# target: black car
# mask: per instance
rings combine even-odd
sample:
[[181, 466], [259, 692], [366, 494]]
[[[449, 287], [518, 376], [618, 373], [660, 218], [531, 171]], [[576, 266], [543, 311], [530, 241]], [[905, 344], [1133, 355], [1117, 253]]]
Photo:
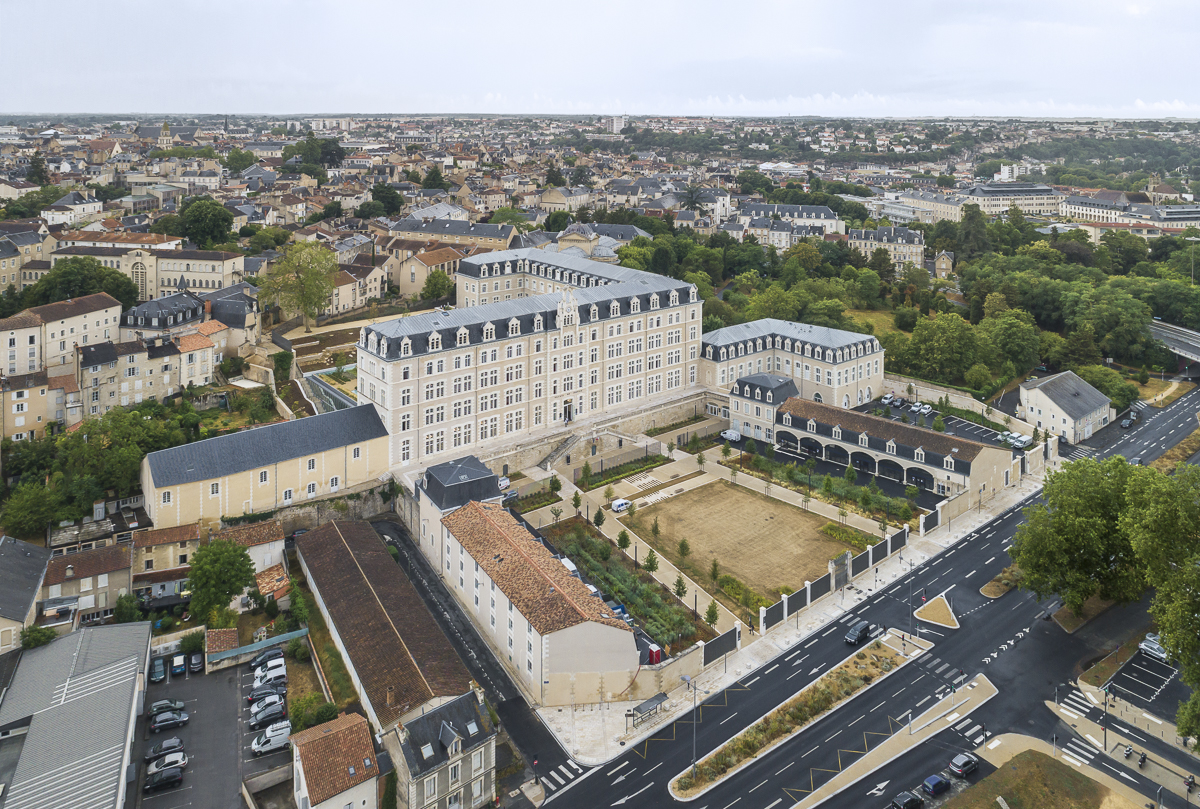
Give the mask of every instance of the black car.
[[973, 754], [967, 753], [963, 753], [955, 756], [949, 764], [949, 770], [957, 776], [964, 777], [977, 769], [979, 761]]
[[157, 733], [166, 729], [181, 727], [189, 722], [189, 715], [184, 711], [169, 711], [165, 713], [159, 714], [152, 719], [149, 726], [152, 733]]
[[908, 791], [905, 791], [900, 793], [895, 797], [890, 805], [890, 809], [918, 809], [924, 805], [924, 800], [920, 796]]
[[860, 620], [851, 626], [845, 637], [846, 643], [855, 646], [868, 639], [877, 626], [864, 620]]
[[898, 408], [903, 409], [908, 405], [908, 401], [902, 397], [893, 400], [892, 405], [894, 408]]
[[188, 667], [190, 672], [197, 673], [204, 671], [204, 659], [202, 653], [195, 653], [191, 655], [190, 654]]
[[247, 695], [247, 702], [253, 704], [266, 697], [272, 695], [286, 696], [287, 692], [287, 687], [286, 683], [269, 683], [254, 689]]
[[165, 770], [155, 773], [147, 777], [144, 786], [144, 791], [149, 792], [181, 785], [183, 778], [183, 771], [179, 768], [170, 768]]
[[295, 542], [297, 538], [307, 533], [307, 529], [298, 529], [285, 538], [285, 549], [291, 549], [295, 547]]
[[1120, 427], [1126, 429], [1131, 427], [1133, 423], [1131, 419], [1126, 418], [1120, 422]]
[[184, 745], [180, 738], [176, 737], [172, 737], [164, 740], [150, 748], [145, 755], [144, 761], [148, 763], [171, 753], [184, 751]]
[[257, 730], [270, 725], [287, 718], [286, 704], [278, 704], [265, 709], [252, 716], [249, 722], [250, 729]]
[[263, 665], [271, 660], [283, 658], [284, 653], [281, 647], [272, 647], [261, 652], [250, 662], [250, 671], [255, 671]]
[[181, 701], [175, 700], [165, 699], [159, 700], [151, 704], [146, 713], [147, 718], [152, 718], [160, 714], [173, 711], [183, 711], [186, 705]]
[[162, 682], [166, 677], [166, 664], [164, 659], [160, 657], [152, 660], [150, 676], [150, 682], [155, 683]]

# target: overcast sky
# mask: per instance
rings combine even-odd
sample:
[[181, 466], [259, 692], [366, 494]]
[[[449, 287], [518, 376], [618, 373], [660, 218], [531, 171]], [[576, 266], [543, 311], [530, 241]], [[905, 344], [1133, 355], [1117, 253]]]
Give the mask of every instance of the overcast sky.
[[387, 0], [154, 0], [69, 0], [53, 4], [0, 0], [7, 79], [0, 100], [2, 112], [173, 113], [520, 113], [886, 116], [1003, 115], [1074, 117], [1200, 117], [1200, 95], [1191, 66], [1200, 22], [1196, 0], [851, 0], [734, 0], [609, 0], [597, 3], [533, 0], [503, 2]]

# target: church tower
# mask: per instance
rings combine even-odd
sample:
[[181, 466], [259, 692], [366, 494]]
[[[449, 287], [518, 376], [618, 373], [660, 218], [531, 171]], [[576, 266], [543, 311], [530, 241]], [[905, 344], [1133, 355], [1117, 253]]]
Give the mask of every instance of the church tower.
[[172, 145], [172, 137], [170, 131], [169, 124], [164, 120], [158, 140], [158, 144], [160, 148], [169, 149]]

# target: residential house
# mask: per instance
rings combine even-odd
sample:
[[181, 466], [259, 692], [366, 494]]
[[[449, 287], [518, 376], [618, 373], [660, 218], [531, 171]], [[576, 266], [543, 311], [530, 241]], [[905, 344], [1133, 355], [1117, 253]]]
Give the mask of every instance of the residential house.
[[81, 191], [71, 191], [44, 210], [40, 211], [40, 215], [48, 225], [73, 225], [97, 218], [102, 214], [103, 203], [89, 192]]
[[216, 362], [214, 354], [215, 346], [209, 338], [199, 333], [181, 335], [175, 343], [178, 347], [180, 358], [179, 362], [180, 374], [178, 381], [181, 388], [206, 385], [212, 381], [212, 375]]
[[1086, 382], [1071, 370], [1020, 383], [1017, 417], [1047, 433], [1055, 435], [1070, 443], [1076, 444], [1086, 440], [1115, 417], [1115, 411], [1108, 396]]
[[229, 528], [215, 535], [214, 539], [232, 542], [246, 549], [254, 565], [254, 570], [258, 573], [279, 565], [285, 564], [285, 535], [279, 521], [268, 520]]
[[472, 501], [444, 517], [446, 551], [444, 565], [439, 568], [447, 587], [523, 692], [539, 705], [557, 705], [610, 700], [632, 680], [639, 666], [640, 657], [633, 629], [607, 607], [600, 594], [574, 575], [572, 570], [499, 504]]
[[[32, 440], [54, 432], [59, 427], [68, 425], [67, 415], [64, 411], [64, 404], [68, 394], [67, 383], [73, 383], [73, 378], [65, 376], [48, 377], [45, 370], [0, 377], [0, 437], [15, 441]], [[70, 390], [79, 390], [74, 384], [69, 384]], [[69, 421], [74, 424], [78, 419]]]
[[[36, 605], [45, 577], [51, 554], [50, 550], [6, 536], [0, 536], [0, 655], [19, 649], [21, 644], [20, 634], [23, 629], [33, 625], [37, 617]], [[4, 705], [0, 701], [0, 714]]]
[[[118, 300], [103, 292], [32, 308], [0, 321], [0, 339], [7, 339], [10, 368], [24, 366], [29, 370], [46, 370], [50, 376], [67, 375], [75, 377], [76, 346], [112, 340], [117, 332], [121, 306]], [[36, 363], [36, 368], [29, 367], [31, 363]]]
[[215, 526], [223, 517], [271, 511], [380, 484], [388, 472], [387, 433], [374, 407], [362, 406], [257, 428], [149, 453], [142, 461], [141, 478], [148, 513], [156, 526], [165, 527], [193, 524], [198, 521]]
[[49, 560], [40, 596], [43, 603], [43, 622], [52, 614], [60, 614], [65, 609], [70, 617], [69, 627], [76, 628], [80, 625], [100, 621], [112, 616], [118, 598], [132, 591], [132, 546], [125, 543], [104, 546], [68, 555], [55, 556]]
[[199, 524], [192, 524], [134, 530], [132, 538], [133, 544], [131, 568], [133, 572], [132, 586], [137, 595], [152, 598], [158, 598], [179, 594], [183, 589], [190, 572], [189, 560], [202, 543]]
[[344, 713], [332, 720], [291, 735], [292, 775], [295, 806], [299, 809], [377, 809], [379, 792], [377, 782], [380, 777], [378, 761], [375, 754], [370, 726], [362, 714]]
[[396, 274], [392, 277], [392, 283], [399, 288], [400, 293], [415, 298], [419, 298], [429, 275], [436, 270], [441, 270], [455, 283], [457, 279], [457, 270], [460, 262], [466, 255], [465, 251], [447, 246], [426, 250], [421, 250], [399, 263]]
[[539, 207], [549, 212], [560, 211], [572, 212], [592, 203], [593, 196], [590, 188], [579, 186], [581, 187], [551, 187], [542, 191]]
[[400, 236], [405, 239], [426, 241], [435, 240], [448, 245], [466, 245], [471, 244], [496, 250], [507, 250], [518, 231], [511, 225], [492, 225], [444, 218], [440, 219], [419, 221], [406, 219], [387, 223], [388, 235]]
[[454, 646], [443, 633], [407, 576], [398, 570], [383, 541], [368, 522], [334, 520], [296, 538], [297, 557], [336, 647], [340, 652], [374, 732], [385, 733], [454, 698], [471, 691], [472, 681]]
[[472, 454], [460, 458], [429, 466], [414, 487], [415, 498], [404, 500], [406, 524], [419, 527], [419, 532], [415, 527], [416, 540], [435, 568], [441, 570], [447, 562], [443, 552], [445, 531], [440, 520], [446, 515], [472, 501], [485, 502], [500, 502], [503, 494], [499, 486], [499, 477]]
[[[393, 755], [397, 776], [397, 792], [400, 804], [413, 809], [473, 809], [491, 803], [496, 798], [495, 747], [497, 732], [483, 704], [483, 693], [477, 689], [449, 701], [408, 722], [396, 731], [401, 741], [399, 755]], [[385, 748], [390, 748], [391, 735], [384, 739]]]
[[730, 428], [739, 431], [745, 438], [774, 443], [775, 409], [788, 399], [799, 394], [794, 381], [788, 377], [773, 374], [761, 373], [738, 378], [729, 392]]

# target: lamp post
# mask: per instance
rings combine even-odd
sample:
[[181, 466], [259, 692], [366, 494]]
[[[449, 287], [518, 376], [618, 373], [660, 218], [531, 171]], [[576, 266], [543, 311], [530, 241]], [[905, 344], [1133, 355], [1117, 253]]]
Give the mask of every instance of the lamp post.
[[[686, 683], [693, 693], [693, 739], [692, 762], [692, 775], [693, 781], [696, 777], [696, 727], [698, 723], [697, 708], [697, 694], [699, 691], [698, 687], [694, 684], [691, 676], [687, 675], [681, 675], [681, 679]], [[709, 691], [703, 691], [707, 696]]]
[[1183, 237], [1188, 241], [1192, 243], [1190, 247], [1191, 271], [1191, 283], [1194, 287], [1194, 250], [1195, 242], [1200, 241], [1200, 237]]

